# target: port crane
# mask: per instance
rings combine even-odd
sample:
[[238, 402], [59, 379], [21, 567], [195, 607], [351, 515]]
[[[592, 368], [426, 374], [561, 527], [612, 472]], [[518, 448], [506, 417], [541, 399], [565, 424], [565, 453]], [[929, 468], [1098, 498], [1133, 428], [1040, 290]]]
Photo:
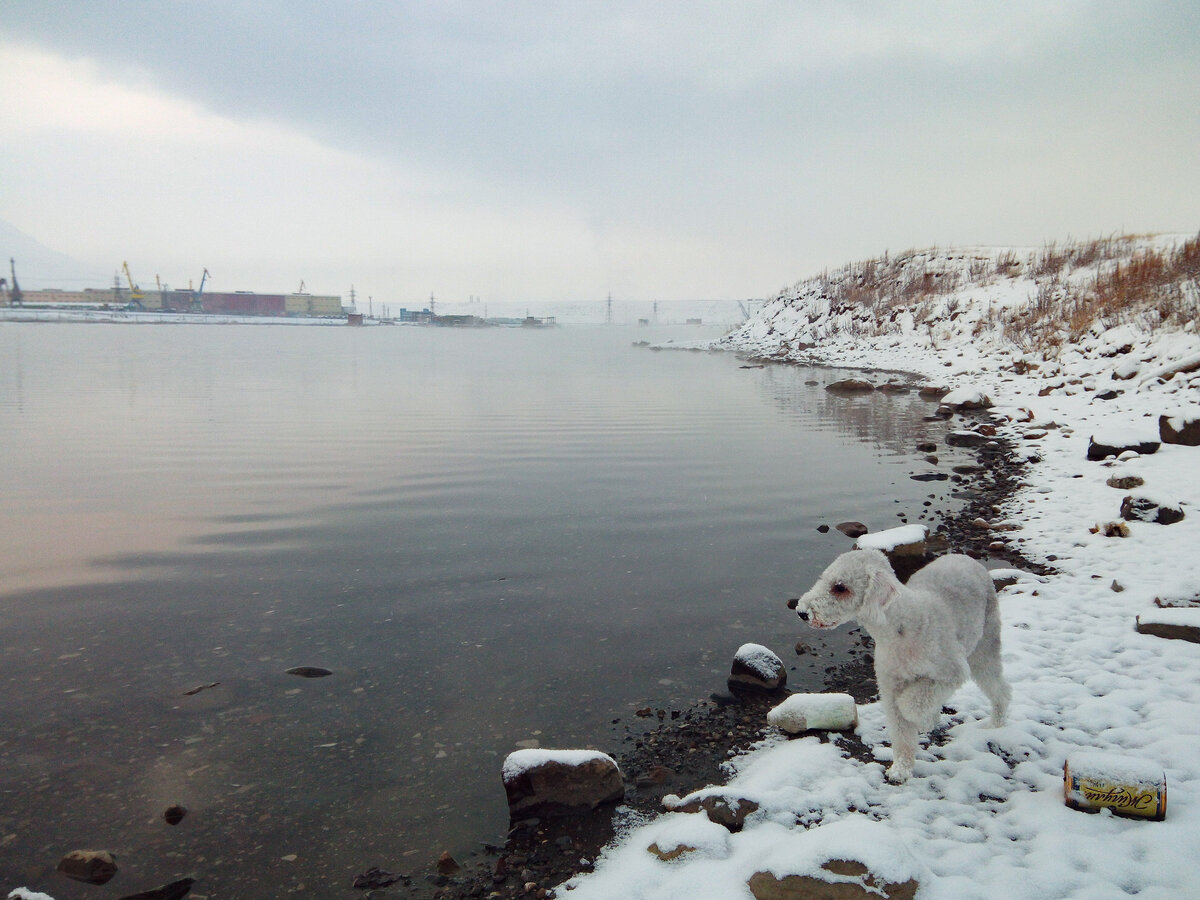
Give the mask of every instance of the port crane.
[[[15, 260], [10, 257], [11, 282], [9, 285], [9, 303], [10, 307], [23, 306], [23, 295], [18, 283], [17, 277], [15, 271]], [[1, 278], [0, 282], [4, 282]]]
[[203, 312], [202, 297], [205, 283], [210, 274], [206, 268], [203, 268], [201, 281], [198, 289], [192, 294], [191, 308], [193, 312]]
[[129, 291], [130, 299], [126, 309], [137, 310], [144, 310], [144, 294], [137, 285], [133, 282], [128, 265], [127, 261], [123, 261], [123, 269], [129, 285]]

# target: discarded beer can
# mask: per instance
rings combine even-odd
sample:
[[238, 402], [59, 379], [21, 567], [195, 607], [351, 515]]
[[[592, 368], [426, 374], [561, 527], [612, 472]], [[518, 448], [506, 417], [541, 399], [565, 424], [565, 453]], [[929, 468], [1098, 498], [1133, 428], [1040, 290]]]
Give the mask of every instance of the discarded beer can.
[[1064, 764], [1064, 794], [1067, 807], [1092, 813], [1108, 808], [1115, 815], [1160, 821], [1165, 818], [1167, 803], [1166, 777], [1162, 767], [1133, 757], [1098, 752], [1073, 754]]

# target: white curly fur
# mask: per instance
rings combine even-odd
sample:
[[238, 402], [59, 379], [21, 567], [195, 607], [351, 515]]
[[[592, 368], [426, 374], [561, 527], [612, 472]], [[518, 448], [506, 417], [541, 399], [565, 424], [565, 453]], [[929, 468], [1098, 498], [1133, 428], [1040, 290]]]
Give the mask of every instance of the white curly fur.
[[991, 726], [1003, 725], [1011, 691], [1002, 670], [998, 600], [990, 575], [982, 564], [964, 555], [945, 555], [916, 572], [905, 585], [898, 581], [885, 555], [877, 550], [855, 550], [840, 555], [796, 605], [799, 616], [815, 628], [831, 628], [856, 618], [875, 641], [875, 670], [893, 749], [893, 761], [886, 774], [893, 783], [903, 782], [912, 775], [919, 732], [930, 730], [936, 723], [944, 702], [971, 676], [992, 703]]

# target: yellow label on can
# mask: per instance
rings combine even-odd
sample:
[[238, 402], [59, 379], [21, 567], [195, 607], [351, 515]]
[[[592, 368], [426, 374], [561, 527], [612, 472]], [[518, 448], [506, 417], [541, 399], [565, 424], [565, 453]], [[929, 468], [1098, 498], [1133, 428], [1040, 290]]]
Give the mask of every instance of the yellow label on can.
[[1072, 772], [1069, 766], [1064, 767], [1065, 799], [1068, 806], [1077, 810], [1094, 812], [1107, 808], [1117, 815], [1160, 820], [1165, 817], [1166, 805], [1165, 784], [1121, 783]]

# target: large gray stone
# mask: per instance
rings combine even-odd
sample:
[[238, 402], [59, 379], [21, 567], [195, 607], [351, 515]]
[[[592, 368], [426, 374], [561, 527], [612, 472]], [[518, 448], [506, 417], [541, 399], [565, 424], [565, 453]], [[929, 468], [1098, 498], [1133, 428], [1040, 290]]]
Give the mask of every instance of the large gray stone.
[[505, 759], [502, 776], [511, 816], [567, 814], [592, 809], [602, 804], [623, 799], [624, 785], [619, 768], [613, 758], [597, 751], [575, 750], [529, 750], [516, 750]]

